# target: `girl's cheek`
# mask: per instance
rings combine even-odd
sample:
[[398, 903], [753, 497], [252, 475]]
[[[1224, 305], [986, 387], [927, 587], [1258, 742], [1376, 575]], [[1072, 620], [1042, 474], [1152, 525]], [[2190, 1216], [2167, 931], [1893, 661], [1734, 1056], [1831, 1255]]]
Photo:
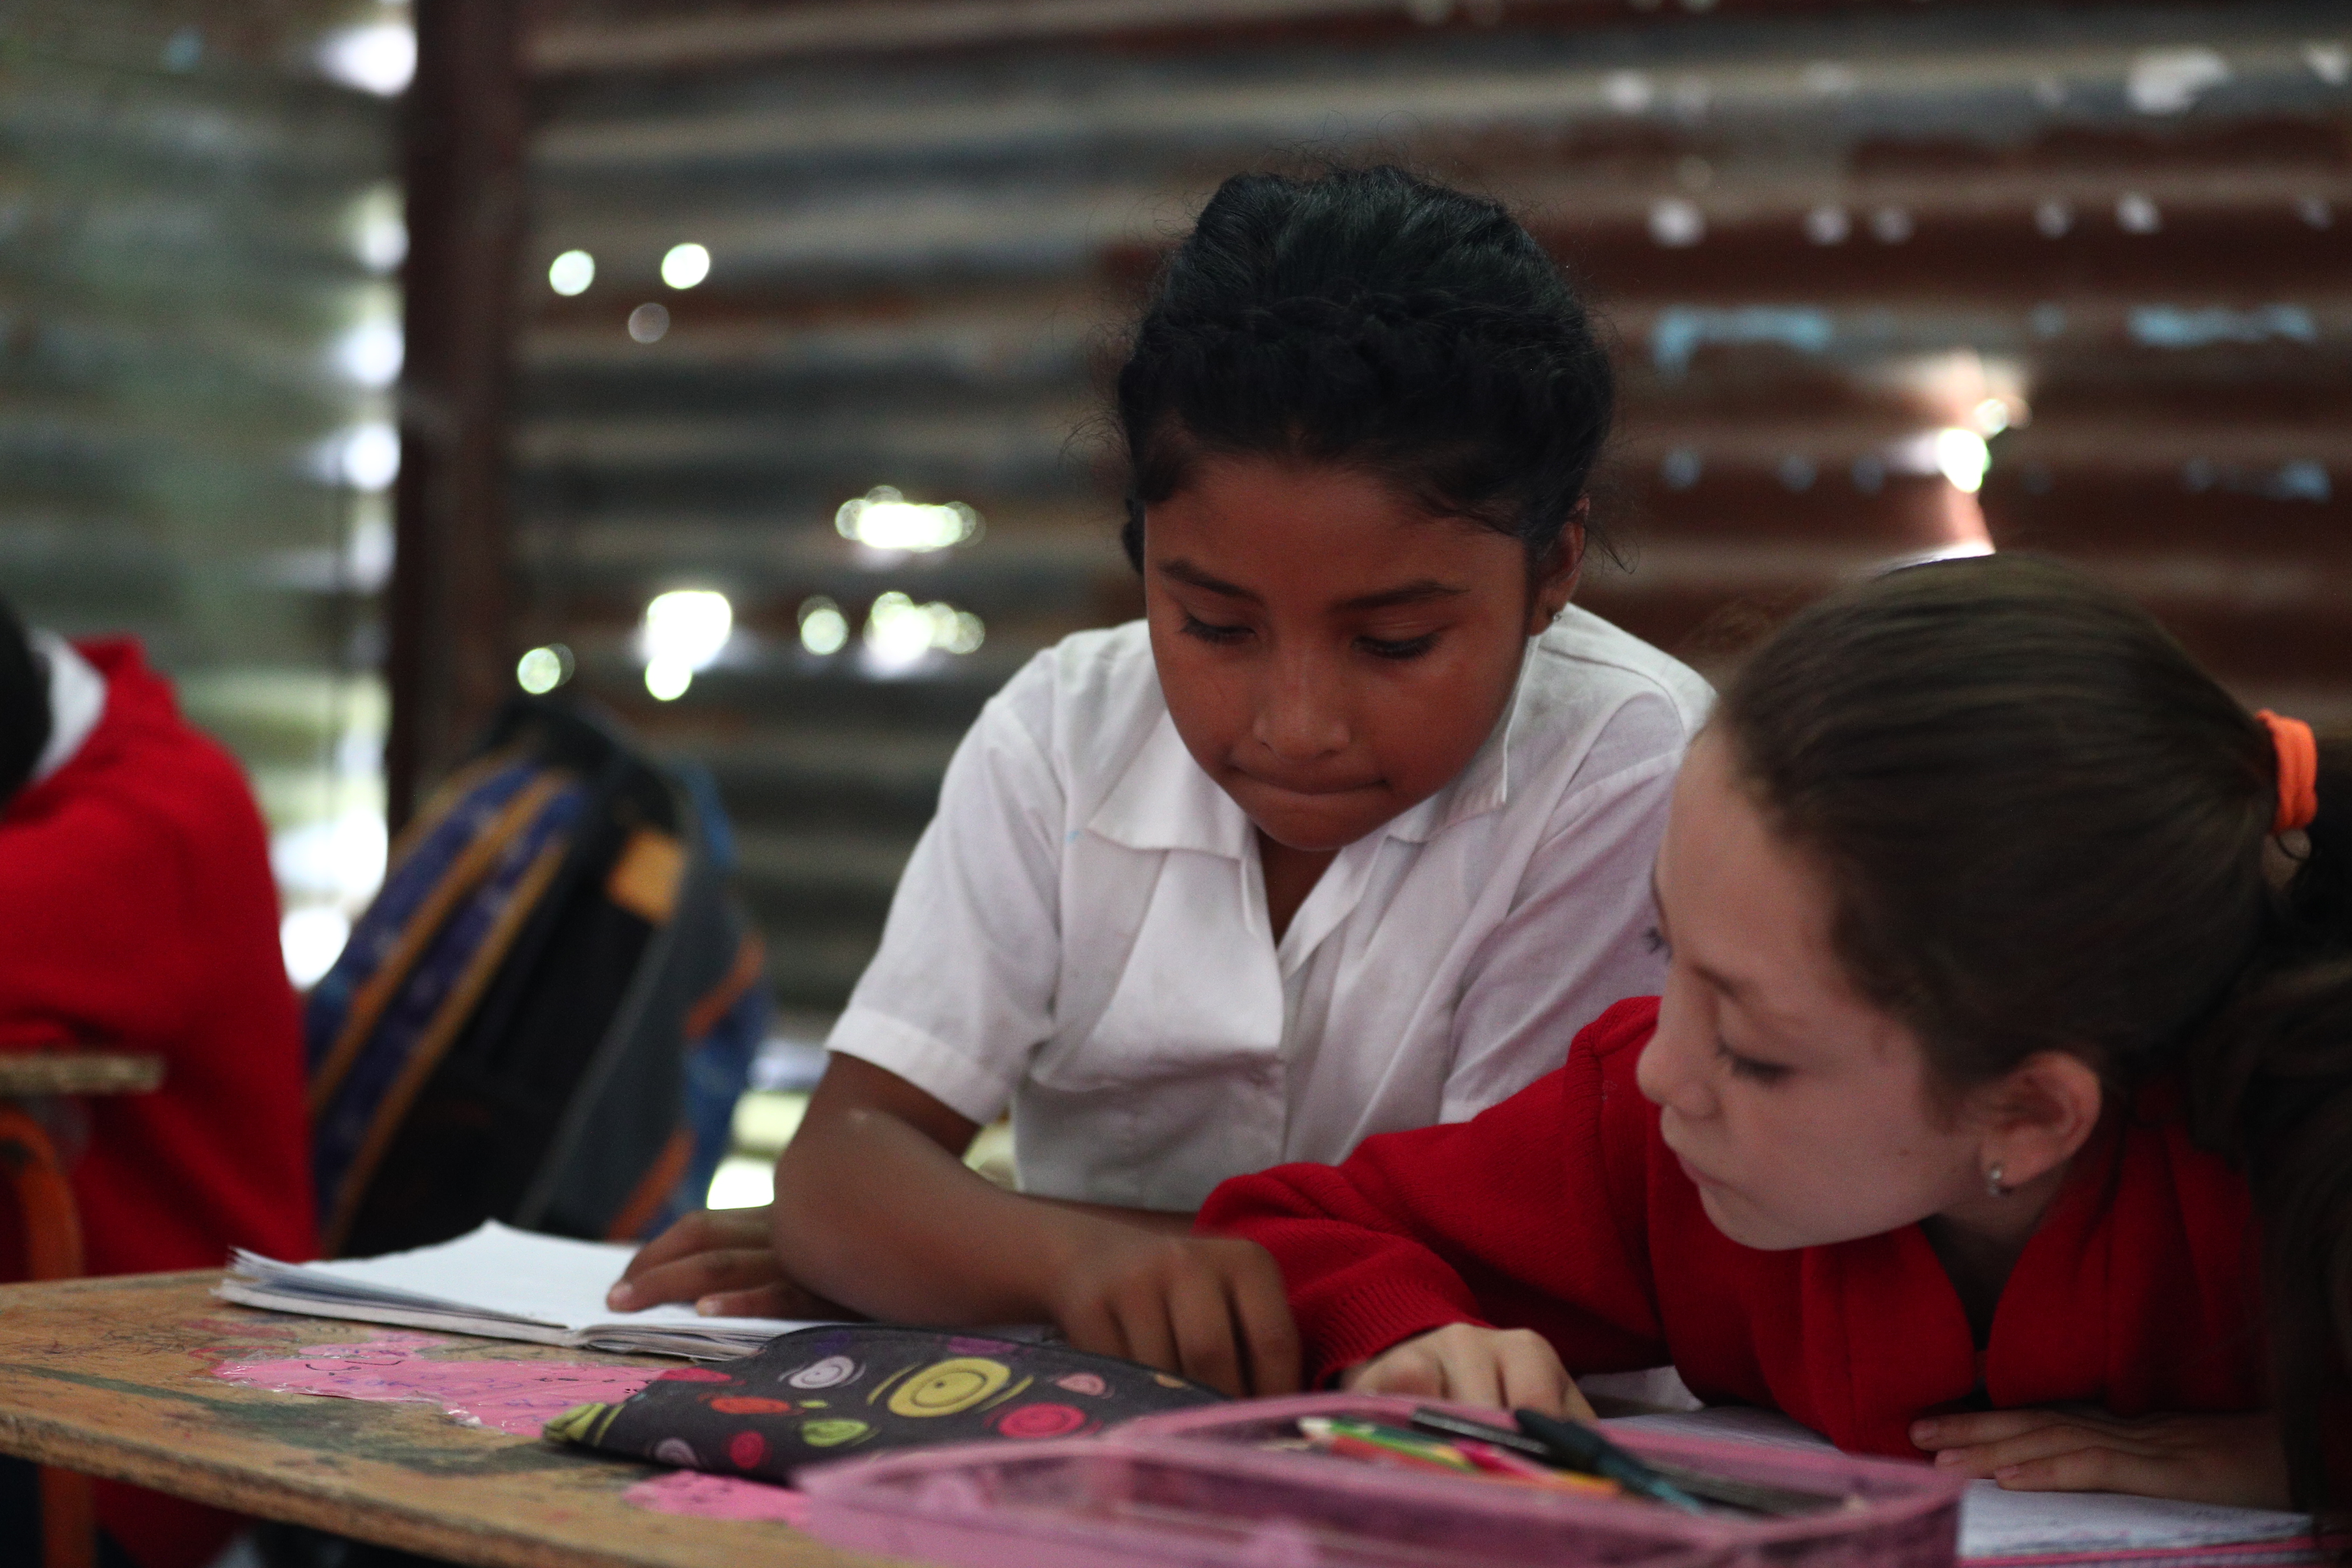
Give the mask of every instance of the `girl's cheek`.
[[1717, 1202], [1710, 1213], [1727, 1235], [1745, 1245], [1774, 1250], [1811, 1245], [1826, 1219], [1834, 1230], [1838, 1216], [1825, 1212], [1846, 1200], [1837, 1183], [1825, 1181], [1820, 1159], [1782, 1135], [1784, 1131], [1732, 1095], [1715, 1128], [1709, 1149], [1728, 1188], [1709, 1194]]

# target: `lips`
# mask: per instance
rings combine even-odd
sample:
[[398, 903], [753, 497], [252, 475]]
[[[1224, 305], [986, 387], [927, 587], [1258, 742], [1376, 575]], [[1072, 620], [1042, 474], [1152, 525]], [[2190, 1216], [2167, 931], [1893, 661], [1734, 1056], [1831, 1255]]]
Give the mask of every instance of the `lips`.
[[1363, 792], [1378, 787], [1378, 780], [1356, 782], [1288, 781], [1243, 770], [1243, 775], [1255, 784], [1278, 793], [1305, 797], [1333, 796]]
[[1671, 1131], [1667, 1124], [1662, 1120], [1659, 1130], [1661, 1140], [1674, 1155], [1685, 1176], [1696, 1185], [1702, 1187], [1723, 1187], [1726, 1184], [1704, 1171], [1675, 1147]]
[[1710, 1176], [1695, 1165], [1686, 1158], [1678, 1153], [1675, 1156], [1684, 1174], [1695, 1185], [1702, 1187], [1721, 1187], [1724, 1184]]

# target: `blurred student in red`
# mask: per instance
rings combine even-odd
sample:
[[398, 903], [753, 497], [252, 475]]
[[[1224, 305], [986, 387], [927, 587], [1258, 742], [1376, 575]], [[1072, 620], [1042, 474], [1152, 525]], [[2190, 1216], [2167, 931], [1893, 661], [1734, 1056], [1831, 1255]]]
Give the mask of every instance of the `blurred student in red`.
[[[219, 1267], [233, 1245], [287, 1259], [314, 1256], [315, 1226], [298, 1008], [282, 963], [266, 834], [238, 763], [180, 716], [170, 687], [129, 639], [79, 644], [31, 633], [0, 603], [0, 1050], [105, 1048], [160, 1055], [166, 1063], [163, 1088], [150, 1094], [94, 1096], [43, 1106], [79, 1206], [88, 1273], [97, 1275]], [[236, 1524], [231, 1516], [125, 1486], [99, 1482], [101, 1562], [146, 1568], [198, 1568], [219, 1552]], [[0, 1473], [0, 1560], [33, 1538], [34, 1490], [28, 1466]], [[24, 1278], [22, 1238], [14, 1203], [0, 1202], [0, 1280]]]

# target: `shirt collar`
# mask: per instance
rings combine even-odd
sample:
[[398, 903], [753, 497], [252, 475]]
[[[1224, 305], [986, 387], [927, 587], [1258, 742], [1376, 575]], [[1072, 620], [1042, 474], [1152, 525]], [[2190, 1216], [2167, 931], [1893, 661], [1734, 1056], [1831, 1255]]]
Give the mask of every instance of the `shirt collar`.
[[1243, 858], [1247, 851], [1251, 828], [1245, 814], [1193, 759], [1164, 708], [1144, 742], [1130, 759], [1123, 773], [1087, 824], [1088, 831], [1128, 847], [1143, 850], [1183, 849]]
[[[1146, 740], [1087, 826], [1090, 832], [1132, 849], [1190, 849], [1240, 859], [1247, 854], [1252, 826], [1239, 806], [1194, 761], [1164, 709]], [[1409, 842], [1425, 843], [1454, 824], [1500, 809], [1508, 798], [1508, 750], [1527, 690], [1526, 668], [1534, 643], [1531, 638], [1503, 718], [1459, 774], [1438, 792], [1386, 823], [1379, 833]]]
[[26, 782], [26, 787], [42, 783], [60, 770], [78, 752], [101, 718], [107, 702], [108, 685], [104, 677], [69, 644], [53, 633], [36, 630], [28, 639], [48, 667], [51, 724], [49, 737]]

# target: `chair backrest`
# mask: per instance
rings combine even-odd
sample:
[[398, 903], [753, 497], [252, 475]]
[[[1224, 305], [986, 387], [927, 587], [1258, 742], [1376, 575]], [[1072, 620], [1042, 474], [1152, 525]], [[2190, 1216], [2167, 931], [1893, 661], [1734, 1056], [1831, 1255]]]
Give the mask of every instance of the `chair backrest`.
[[758, 979], [757, 948], [708, 853], [695, 807], [667, 775], [609, 725], [560, 701], [517, 696], [500, 714], [474, 759], [444, 784], [396, 845], [385, 883], [306, 1008], [314, 1145], [324, 1247], [330, 1256], [362, 1256], [447, 1239], [488, 1218], [557, 1234], [625, 1237], [667, 1208], [693, 1155], [683, 1102], [688, 1030]]

